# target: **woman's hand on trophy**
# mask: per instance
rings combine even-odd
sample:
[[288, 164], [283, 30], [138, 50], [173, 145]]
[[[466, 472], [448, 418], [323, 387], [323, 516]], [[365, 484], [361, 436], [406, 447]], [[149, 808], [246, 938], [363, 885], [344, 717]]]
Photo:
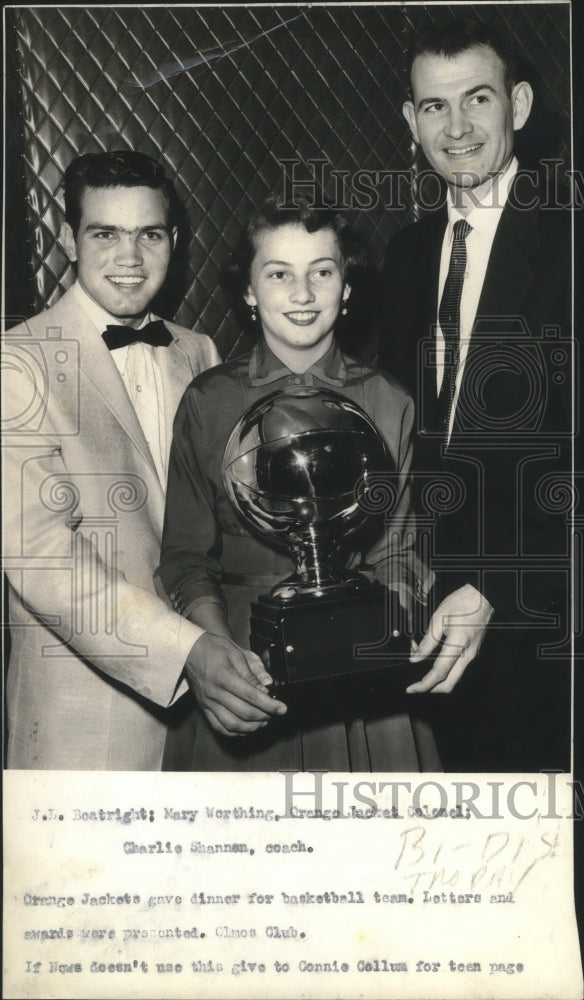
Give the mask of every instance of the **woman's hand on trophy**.
[[243, 650], [230, 639], [205, 632], [192, 647], [185, 665], [187, 679], [200, 707], [204, 712], [212, 728], [224, 736], [238, 736], [253, 732], [265, 726], [271, 718], [283, 715], [286, 711], [286, 706], [269, 695], [267, 688], [272, 680], [258, 656], [248, 650]]
[[467, 584], [451, 594], [442, 601], [432, 616], [426, 633], [416, 648], [414, 643], [409, 662], [419, 663], [442, 644], [433, 666], [423, 678], [406, 689], [406, 693], [450, 693], [458, 682], [469, 664], [476, 657], [485, 635], [486, 628], [494, 610], [486, 598], [473, 585]]

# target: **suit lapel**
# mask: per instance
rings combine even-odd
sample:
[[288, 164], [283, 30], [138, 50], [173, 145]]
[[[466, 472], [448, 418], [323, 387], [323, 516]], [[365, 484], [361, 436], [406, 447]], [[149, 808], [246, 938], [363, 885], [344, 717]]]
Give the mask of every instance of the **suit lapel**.
[[421, 391], [418, 395], [423, 404], [422, 427], [430, 431], [435, 430], [437, 423], [437, 396], [435, 346], [438, 305], [438, 293], [441, 250], [447, 217], [445, 212], [438, 212], [424, 223], [421, 228], [415, 264], [418, 276], [419, 300], [416, 307], [419, 311], [418, 328], [422, 333], [422, 339], [418, 344], [417, 370], [421, 381]]
[[[521, 175], [518, 173], [512, 194], [502, 213], [495, 235], [474, 323], [461, 386], [460, 395], [468, 392], [471, 399], [474, 393], [469, 390], [467, 380], [476, 368], [485, 362], [478, 357], [481, 350], [484, 360], [485, 338], [492, 337], [495, 350], [495, 339], [518, 332], [516, 319], [522, 315], [525, 298], [534, 278], [532, 259], [539, 249], [538, 209], [525, 209], [520, 206], [528, 203], [521, 195]], [[453, 431], [461, 430], [457, 408]], [[525, 194], [533, 201], [533, 187]]]
[[194, 369], [189, 356], [183, 349], [180, 344], [181, 337], [173, 331], [174, 340], [171, 344], [161, 355], [160, 363], [164, 389], [167, 455], [169, 454], [172, 441], [174, 417], [181, 399], [188, 384], [197, 373]]
[[57, 321], [61, 318], [63, 329], [80, 341], [80, 366], [83, 376], [89, 380], [99, 394], [104, 404], [112, 413], [145, 461], [153, 471], [158, 482], [156, 470], [150, 450], [135, 412], [111, 355], [102, 339], [101, 334], [81, 307], [72, 293], [68, 291], [52, 310]]
[[498, 316], [503, 317], [519, 315], [527, 291], [533, 280], [534, 273], [531, 260], [539, 247], [538, 214], [534, 209], [528, 210], [508, 204], [503, 211], [494, 239], [477, 312], [478, 317]]

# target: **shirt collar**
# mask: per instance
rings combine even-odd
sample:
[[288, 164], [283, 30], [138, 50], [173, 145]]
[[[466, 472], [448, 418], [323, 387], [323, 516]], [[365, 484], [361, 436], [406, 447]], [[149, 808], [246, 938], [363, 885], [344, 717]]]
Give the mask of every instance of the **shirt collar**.
[[[86, 293], [77, 280], [73, 286], [72, 290], [79, 304], [87, 314], [99, 331], [103, 333], [108, 325], [113, 325], [117, 326], [121, 325], [118, 319], [105, 310]], [[140, 329], [148, 323], [151, 319], [151, 314], [148, 312], [140, 323], [134, 329]]]
[[[105, 310], [86, 293], [77, 280], [71, 289], [79, 304], [99, 331], [103, 333], [108, 325], [120, 326], [119, 320]], [[129, 345], [116, 350], [112, 356], [120, 373], [124, 374], [129, 349]], [[152, 320], [151, 314], [149, 311], [135, 329], [140, 329]]]
[[449, 240], [452, 240], [454, 223], [464, 218], [471, 227], [473, 231], [478, 233], [481, 237], [490, 238], [496, 229], [503, 209], [508, 199], [510, 190], [518, 168], [518, 160], [513, 156], [507, 167], [494, 178], [493, 183], [480, 200], [464, 217], [453, 204], [450, 192], [448, 192], [448, 221]]
[[[295, 374], [273, 353], [262, 338], [251, 352], [249, 363], [249, 377], [251, 385], [258, 386], [270, 384], [278, 380]], [[314, 378], [332, 385], [344, 386], [347, 378], [346, 364], [337, 344], [334, 340], [328, 351], [304, 373], [296, 376], [300, 379], [310, 381]]]

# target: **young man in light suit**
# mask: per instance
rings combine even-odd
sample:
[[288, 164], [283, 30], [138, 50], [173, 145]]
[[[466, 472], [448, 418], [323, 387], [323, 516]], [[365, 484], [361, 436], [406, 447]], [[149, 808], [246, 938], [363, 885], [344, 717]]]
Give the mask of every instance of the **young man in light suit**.
[[159, 556], [168, 455], [176, 406], [192, 377], [221, 361], [211, 339], [151, 315], [150, 304], [165, 281], [176, 236], [173, 187], [155, 161], [142, 154], [124, 151], [78, 157], [66, 170], [64, 180], [66, 218], [59, 237], [77, 272], [77, 281], [53, 307], [5, 334], [3, 360], [4, 569], [8, 580], [11, 652], [7, 675], [8, 766], [13, 768], [135, 770], [159, 770], [165, 738], [165, 712], [190, 686], [218, 731], [236, 734], [285, 709], [267, 694], [268, 676], [257, 658], [185, 621], [157, 595], [153, 577]]
[[[397, 233], [388, 246], [385, 263], [386, 329], [379, 350], [380, 363], [401, 380], [413, 395], [418, 411], [415, 463], [422, 485], [421, 514], [433, 517], [433, 565], [438, 577], [434, 615], [413, 659], [437, 654], [425, 677], [409, 689], [412, 694], [450, 694], [440, 709], [446, 719], [445, 763], [456, 770], [531, 770], [569, 768], [570, 731], [568, 590], [569, 556], [567, 508], [558, 500], [569, 484], [571, 423], [571, 258], [570, 213], [555, 184], [546, 186], [544, 172], [522, 167], [515, 154], [516, 137], [529, 118], [534, 94], [507, 39], [478, 19], [433, 25], [417, 35], [409, 52], [410, 94], [402, 109], [411, 132], [433, 170], [444, 180], [448, 198], [439, 210]], [[442, 509], [425, 510], [432, 487], [443, 481]]]

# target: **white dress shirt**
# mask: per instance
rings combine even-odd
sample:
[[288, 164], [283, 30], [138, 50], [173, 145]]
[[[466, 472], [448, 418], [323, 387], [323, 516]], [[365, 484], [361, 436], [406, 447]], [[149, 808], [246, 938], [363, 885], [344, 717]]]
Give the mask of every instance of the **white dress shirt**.
[[[472, 228], [466, 238], [467, 261], [460, 303], [460, 352], [453, 404], [451, 409], [448, 439], [451, 433], [470, 339], [496, 230], [514, 178], [518, 168], [518, 161], [514, 156], [507, 167], [494, 179], [493, 183], [479, 203], [463, 216], [453, 204], [448, 192], [448, 222], [443, 241], [440, 265], [438, 303], [440, 303], [449, 267], [452, 247], [454, 223], [464, 218]], [[437, 394], [440, 392], [444, 371], [444, 338], [437, 320], [436, 339]]]
[[[165, 436], [165, 406], [163, 384], [160, 367], [159, 351], [166, 349], [139, 342], [111, 351], [111, 356], [121, 377], [142, 429], [150, 450], [162, 488], [166, 491], [167, 463]], [[73, 288], [80, 304], [90, 319], [102, 333], [108, 325], [121, 325], [118, 319], [112, 316], [87, 295], [77, 281]], [[152, 319], [149, 312], [135, 329], [140, 329]]]

